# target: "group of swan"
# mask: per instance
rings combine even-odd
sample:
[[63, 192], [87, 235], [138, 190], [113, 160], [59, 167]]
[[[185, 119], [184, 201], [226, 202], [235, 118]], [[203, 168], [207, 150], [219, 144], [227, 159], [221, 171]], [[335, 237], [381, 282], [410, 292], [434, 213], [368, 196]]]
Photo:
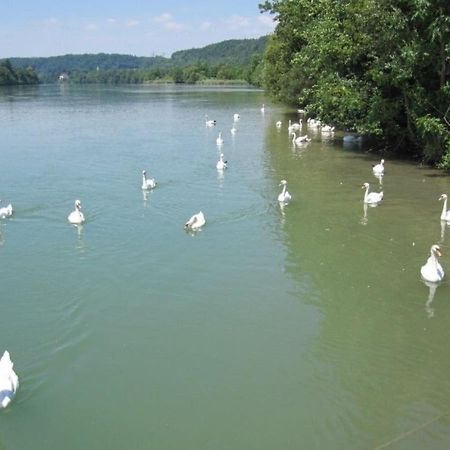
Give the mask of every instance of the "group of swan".
[[19, 386], [19, 382], [17, 374], [13, 371], [13, 364], [11, 360], [9, 352], [5, 351], [0, 361], [0, 409], [5, 408], [8, 406], [14, 397]]

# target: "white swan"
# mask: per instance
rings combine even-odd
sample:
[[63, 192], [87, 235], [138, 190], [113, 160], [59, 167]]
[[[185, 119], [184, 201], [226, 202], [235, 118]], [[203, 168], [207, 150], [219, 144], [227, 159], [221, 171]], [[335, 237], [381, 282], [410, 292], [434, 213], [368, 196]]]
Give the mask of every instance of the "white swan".
[[440, 200], [444, 200], [443, 208], [442, 210], [441, 217], [440, 217], [442, 221], [445, 221], [450, 222], [450, 210], [447, 210], [447, 196], [446, 194], [442, 194], [439, 199]]
[[283, 186], [282, 192], [278, 195], [278, 201], [282, 203], [288, 203], [292, 198], [291, 194], [287, 191], [287, 182], [286, 180], [282, 180], [281, 179], [280, 186]]
[[216, 165], [217, 170], [223, 170], [227, 168], [227, 161], [224, 161], [224, 155], [222, 152], [219, 157], [219, 160]]
[[321, 128], [321, 132], [333, 132], [335, 129], [336, 128], [329, 125], [323, 125]]
[[13, 208], [11, 204], [8, 205], [8, 206], [0, 208], [0, 219], [1, 219], [12, 216], [13, 212], [14, 212]]
[[85, 222], [85, 218], [82, 212], [81, 211], [81, 201], [76, 199], [75, 204], [75, 210], [70, 213], [68, 217], [68, 221], [73, 224], [77, 225], [81, 224]]
[[8, 351], [5, 351], [0, 361], [0, 408], [6, 408], [14, 397], [19, 386], [19, 382], [17, 374], [13, 371], [13, 364], [10, 358], [10, 355]]
[[142, 173], [142, 187], [141, 185], [142, 190], [147, 190], [155, 188], [157, 184], [154, 178], [151, 178], [147, 179], [146, 174], [146, 170], [143, 170]]
[[232, 135], [236, 134], [237, 130], [237, 128], [233, 125], [231, 129], [230, 130], [230, 131]]
[[384, 173], [384, 159], [381, 159], [380, 163], [379, 164], [373, 165], [373, 173], [376, 175], [383, 175]]
[[208, 115], [205, 115], [205, 125], [208, 127], [212, 127], [216, 125], [216, 120], [210, 120], [208, 119]]
[[363, 184], [362, 189], [366, 189], [364, 197], [364, 203], [371, 204], [375, 204], [383, 200], [383, 192], [373, 192], [369, 193], [369, 182], [368, 184], [367, 182]]
[[281, 128], [282, 126], [282, 121], [278, 120], [280, 121], [277, 121], [275, 125], [276, 125], [277, 128]]
[[239, 121], [240, 117], [241, 116], [237, 113], [236, 112], [233, 116], [233, 120], [236, 122], [237, 121]]
[[295, 132], [292, 132], [293, 137], [292, 142], [293, 143], [297, 145], [300, 145], [311, 141], [311, 140], [308, 136], [308, 135], [299, 136], [297, 137]]
[[224, 143], [222, 136], [222, 132], [219, 132], [219, 134], [216, 140], [216, 144], [220, 146], [221, 145], [223, 145], [223, 141]]
[[426, 281], [433, 282], [437, 282], [441, 281], [444, 277], [444, 271], [442, 267], [438, 261], [437, 257], [441, 256], [441, 251], [440, 246], [436, 244], [431, 246], [430, 252], [430, 256], [427, 260], [426, 264], [422, 266], [420, 271], [422, 278]]
[[185, 223], [184, 228], [187, 229], [193, 230], [197, 230], [203, 226], [206, 222], [205, 216], [204, 215], [202, 211], [198, 212], [200, 213], [195, 214]]
[[260, 110], [262, 114], [263, 113], [265, 112], [265, 106], [263, 103], [261, 108]]

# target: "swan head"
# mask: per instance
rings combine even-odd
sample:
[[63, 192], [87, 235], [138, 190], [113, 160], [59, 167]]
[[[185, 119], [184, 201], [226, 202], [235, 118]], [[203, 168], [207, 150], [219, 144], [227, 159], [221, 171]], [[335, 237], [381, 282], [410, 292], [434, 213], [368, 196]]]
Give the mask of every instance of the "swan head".
[[279, 186], [283, 186], [287, 185], [287, 181], [283, 179], [282, 181], [281, 179]]
[[441, 197], [440, 195], [439, 200], [443, 200], [447, 199], [447, 194], [441, 194]]
[[431, 247], [431, 253], [436, 255], [440, 257], [442, 254], [441, 249], [439, 245], [436, 244]]
[[75, 208], [77, 209], [81, 209], [81, 201], [77, 199], [74, 204], [75, 204]]
[[381, 159], [380, 164], [382, 164], [383, 165], [385, 161], [384, 159]]
[[362, 186], [362, 187], [360, 188], [365, 189], [369, 188], [369, 183], [365, 182]]

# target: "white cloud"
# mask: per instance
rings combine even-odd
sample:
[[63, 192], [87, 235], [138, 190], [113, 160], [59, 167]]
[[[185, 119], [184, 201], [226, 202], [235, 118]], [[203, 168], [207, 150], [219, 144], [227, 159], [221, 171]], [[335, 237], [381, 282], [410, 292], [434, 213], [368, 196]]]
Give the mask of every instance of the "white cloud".
[[107, 20], [106, 18], [106, 22], [109, 24], [114, 24], [118, 21], [116, 19], [112, 18], [108, 18]]
[[226, 23], [232, 27], [233, 28], [242, 28], [247, 27], [251, 24], [250, 23], [249, 19], [245, 17], [237, 15], [233, 15], [226, 19]]
[[200, 30], [210, 30], [212, 27], [212, 23], [208, 21], [205, 21], [200, 24]]
[[89, 31], [96, 31], [98, 28], [97, 24], [93, 23], [88, 23], [85, 27], [86, 30]]
[[168, 13], [163, 13], [163, 14], [154, 18], [153, 21], [154, 21], [161, 24], [164, 29], [171, 31], [178, 31], [188, 28], [183, 24], [174, 20], [172, 14]]
[[128, 27], [134, 27], [138, 26], [140, 22], [139, 21], [134, 19], [131, 19], [127, 21], [125, 25]]
[[276, 23], [273, 19], [273, 17], [266, 15], [262, 15], [258, 16], [258, 20], [259, 24], [272, 30], [273, 29], [275, 28], [276, 24]]
[[43, 19], [43, 24], [47, 26], [56, 26], [61, 24], [60, 20], [54, 17], [50, 17], [44, 20]]
[[163, 13], [162, 15], [158, 16], [153, 19], [155, 22], [164, 23], [169, 21], [172, 20], [172, 15], [169, 13]]

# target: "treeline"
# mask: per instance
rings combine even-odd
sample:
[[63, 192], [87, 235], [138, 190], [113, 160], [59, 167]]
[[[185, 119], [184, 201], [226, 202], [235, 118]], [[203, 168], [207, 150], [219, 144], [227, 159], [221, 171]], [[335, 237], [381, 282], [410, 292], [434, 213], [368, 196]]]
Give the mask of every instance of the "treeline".
[[38, 84], [39, 80], [38, 76], [34, 69], [30, 67], [24, 68], [14, 68], [9, 60], [0, 61], [0, 86], [13, 85], [21, 85]]
[[75, 70], [69, 74], [69, 78], [70, 82], [79, 84], [88, 83], [127, 84], [136, 84], [156, 82], [168, 82], [194, 84], [208, 82], [244, 82], [257, 86], [261, 86], [262, 76], [262, 56], [255, 55], [249, 65], [236, 65], [224, 63], [212, 65], [200, 62], [185, 66], [164, 66], [147, 69], [118, 69], [102, 70], [98, 69], [91, 71]]
[[255, 57], [259, 63], [265, 48], [267, 37], [255, 39], [229, 40], [209, 45], [199, 49], [191, 49], [175, 52], [169, 59], [161, 56], [145, 57], [139, 57], [131, 55], [109, 54], [101, 54], [67, 55], [43, 58], [11, 58], [11, 62], [18, 67], [25, 67], [32, 66], [38, 72], [40, 80], [45, 83], [56, 82], [62, 73], [68, 74], [69, 82], [98, 83], [139, 83], [162, 80], [190, 83], [210, 79], [246, 80], [258, 77], [249, 75], [249, 71], [255, 72]]
[[308, 115], [317, 117], [340, 128], [376, 137], [382, 150], [401, 152], [445, 168], [450, 168], [450, 2], [443, 0], [319, 0], [269, 0], [260, 5], [261, 11], [273, 14], [278, 21], [276, 29], [267, 46], [265, 54], [264, 86], [277, 99], [306, 109]]

